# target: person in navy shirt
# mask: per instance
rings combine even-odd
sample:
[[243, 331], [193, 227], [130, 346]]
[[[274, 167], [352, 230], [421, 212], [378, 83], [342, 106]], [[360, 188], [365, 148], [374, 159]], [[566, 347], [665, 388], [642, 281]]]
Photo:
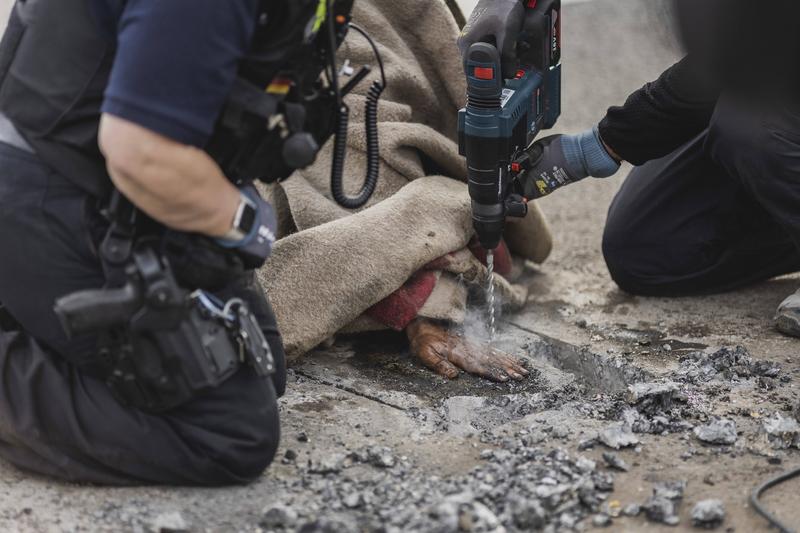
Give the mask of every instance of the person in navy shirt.
[[[68, 338], [52, 308], [55, 300], [75, 291], [102, 288], [106, 280], [97, 249], [108, 224], [100, 211], [114, 187], [151, 220], [170, 231], [207, 237], [234, 252], [243, 250], [262, 263], [269, 254], [270, 239], [252, 240], [252, 234], [269, 235], [275, 224], [270, 206], [251, 192], [236, 188], [205, 149], [269, 5], [261, 0], [19, 0], [14, 8], [0, 48], [0, 244], [4, 254], [0, 266], [0, 455], [20, 467], [72, 481], [119, 484], [154, 483], [210, 485], [247, 482], [259, 476], [273, 459], [279, 442], [278, 398], [285, 390], [285, 367], [282, 344], [269, 303], [249, 274], [233, 281], [220, 293], [245, 299], [269, 342], [277, 369], [270, 377], [260, 378], [250, 366], [241, 366], [227, 382], [165, 412], [155, 413], [125, 405], [113, 394], [98, 366], [95, 338]], [[240, 214], [248, 208], [252, 231], [243, 231]]]

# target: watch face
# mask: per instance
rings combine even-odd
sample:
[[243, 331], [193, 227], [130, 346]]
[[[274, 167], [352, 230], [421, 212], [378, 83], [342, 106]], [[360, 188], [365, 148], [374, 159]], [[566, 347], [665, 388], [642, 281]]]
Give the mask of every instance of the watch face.
[[255, 207], [249, 204], [245, 204], [238, 226], [239, 230], [246, 235], [249, 235], [256, 221], [257, 212]]

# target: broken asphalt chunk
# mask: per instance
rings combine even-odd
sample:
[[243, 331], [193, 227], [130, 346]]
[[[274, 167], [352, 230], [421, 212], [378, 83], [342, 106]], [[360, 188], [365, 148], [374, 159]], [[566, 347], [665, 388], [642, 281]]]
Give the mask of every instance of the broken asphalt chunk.
[[679, 389], [676, 383], [669, 381], [670, 382], [658, 383], [654, 382], [638, 383], [629, 386], [624, 398], [630, 405], [647, 404], [663, 409], [668, 409], [671, 407], [673, 400]]
[[654, 487], [652, 496], [642, 507], [648, 519], [653, 522], [674, 526], [680, 524], [679, 509], [683, 496], [685, 488], [685, 482], [678, 481], [672, 482], [659, 483]]
[[613, 469], [620, 471], [625, 472], [629, 471], [629, 466], [618, 455], [608, 452], [604, 452], [602, 456], [604, 461], [606, 465]]
[[725, 509], [723, 504], [720, 500], [714, 499], [706, 499], [697, 503], [692, 510], [691, 515], [694, 526], [711, 529], [715, 528], [722, 524], [725, 518]]
[[640, 441], [638, 437], [633, 433], [629, 427], [623, 424], [618, 424], [609, 427], [602, 431], [598, 435], [598, 440], [603, 444], [613, 449], [617, 450], [628, 447], [636, 446]]
[[800, 447], [800, 425], [795, 419], [783, 417], [780, 413], [775, 413], [772, 417], [768, 418], [763, 421], [763, 430], [769, 443], [773, 449], [787, 449]]
[[694, 432], [698, 439], [703, 442], [710, 444], [723, 445], [730, 445], [735, 444], [737, 437], [736, 423], [730, 419], [715, 418], [707, 424], [695, 427]]

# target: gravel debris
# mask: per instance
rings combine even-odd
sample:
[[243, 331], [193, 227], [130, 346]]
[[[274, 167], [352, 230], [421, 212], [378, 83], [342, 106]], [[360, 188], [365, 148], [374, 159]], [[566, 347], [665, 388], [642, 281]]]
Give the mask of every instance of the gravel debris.
[[653, 495], [642, 507], [648, 519], [653, 522], [674, 526], [680, 524], [679, 510], [685, 489], [685, 482], [680, 481], [655, 484], [653, 491]]
[[776, 412], [774, 415], [764, 420], [762, 427], [768, 442], [774, 449], [779, 449], [800, 448], [800, 425], [794, 418], [787, 418]]
[[695, 427], [694, 432], [697, 438], [701, 441], [709, 444], [724, 445], [731, 445], [736, 443], [737, 439], [737, 433], [735, 421], [729, 419], [715, 418], [707, 424]]
[[715, 499], [707, 499], [698, 502], [693, 508], [691, 514], [693, 525], [697, 527], [701, 527], [709, 529], [713, 529], [721, 525], [725, 518], [725, 509], [722, 501]]
[[370, 446], [351, 453], [348, 457], [357, 462], [368, 464], [381, 468], [389, 468], [393, 467], [397, 464], [397, 460], [392, 451], [389, 447], [381, 446]]
[[630, 470], [630, 468], [625, 461], [615, 454], [607, 452], [604, 452], [602, 456], [604, 461], [608, 467], [619, 471], [626, 472]]
[[663, 410], [672, 408], [673, 399], [680, 389], [677, 384], [671, 381], [662, 383], [649, 382], [630, 385], [625, 396], [625, 400], [632, 405], [640, 405], [640, 409], [653, 410]]
[[682, 357], [680, 368], [676, 374], [682, 381], [690, 383], [704, 383], [718, 379], [731, 380], [746, 379], [759, 376], [771, 378], [777, 377], [780, 373], [780, 364], [768, 361], [755, 361], [746, 348], [739, 346], [733, 349], [725, 347], [710, 355], [702, 352], [696, 352]]
[[344, 466], [344, 457], [340, 455], [336, 455], [334, 456], [330, 456], [314, 461], [309, 461], [308, 471], [313, 474], [335, 474], [341, 472]]
[[599, 433], [597, 439], [603, 444], [610, 448], [617, 450], [638, 445], [640, 441], [632, 431], [629, 425], [624, 424], [616, 424], [609, 427]]
[[289, 529], [294, 527], [298, 519], [298, 515], [296, 511], [290, 507], [281, 504], [277, 504], [268, 507], [264, 511], [259, 526], [265, 529], [280, 529], [278, 528]]
[[155, 533], [186, 533], [190, 531], [190, 526], [180, 512], [174, 511], [159, 514], [150, 525], [150, 529]]
[[640, 514], [642, 510], [642, 505], [635, 503], [630, 503], [625, 506], [622, 510], [622, 514], [629, 517], [635, 517]]
[[[503, 439], [496, 448], [484, 450], [481, 454], [482, 462], [466, 475], [441, 478], [416, 468], [405, 458], [398, 459], [391, 449], [370, 446], [348, 453], [346, 461], [332, 460], [312, 462], [305, 468], [298, 467], [299, 480], [289, 481], [288, 494], [294, 486], [293, 514], [286, 515], [283, 506], [274, 506], [264, 514], [263, 523], [290, 521], [297, 515], [297, 522], [286, 529], [311, 533], [333, 531], [332, 525], [351, 519], [359, 531], [372, 532], [382, 531], [441, 532], [463, 531], [496, 533], [537, 530], [551, 531], [573, 529], [587, 519], [591, 524], [597, 515], [604, 514], [604, 505], [614, 487], [614, 475], [598, 468], [597, 462], [585, 457], [572, 456], [563, 450], [546, 450], [530, 442], [526, 433]], [[347, 471], [356, 465], [362, 465], [374, 469], [372, 474], [353, 477]], [[394, 458], [394, 467], [389, 465], [388, 457]], [[342, 470], [334, 473], [331, 463]]]
[[598, 514], [593, 517], [592, 522], [593, 526], [598, 527], [608, 527], [612, 525], [612, 520], [610, 516], [606, 514]]

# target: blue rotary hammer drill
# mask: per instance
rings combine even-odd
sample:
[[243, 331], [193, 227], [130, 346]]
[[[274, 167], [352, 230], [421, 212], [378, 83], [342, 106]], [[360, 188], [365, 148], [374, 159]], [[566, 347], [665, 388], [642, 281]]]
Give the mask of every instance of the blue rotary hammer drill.
[[469, 192], [472, 201], [473, 225], [482, 247], [493, 251], [501, 241], [506, 217], [524, 217], [527, 213], [527, 200], [518, 193], [517, 178], [530, 168], [526, 151], [541, 130], [552, 128], [560, 115], [561, 87], [561, 23], [560, 0], [526, 0], [526, 16], [518, 44], [520, 67], [514, 79], [504, 79], [500, 52], [493, 42], [477, 42], [468, 49], [464, 64], [467, 81], [467, 106], [459, 112], [459, 152], [467, 159]]

